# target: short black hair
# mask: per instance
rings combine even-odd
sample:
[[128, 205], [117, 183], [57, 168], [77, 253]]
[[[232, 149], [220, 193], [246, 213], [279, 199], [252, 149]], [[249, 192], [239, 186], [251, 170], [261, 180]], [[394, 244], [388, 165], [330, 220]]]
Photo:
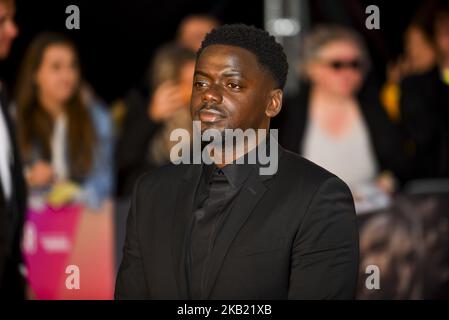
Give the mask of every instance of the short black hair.
[[276, 88], [283, 89], [286, 81], [288, 70], [288, 64], [286, 55], [281, 44], [277, 43], [275, 38], [266, 31], [255, 27], [242, 24], [228, 24], [214, 28], [211, 32], [207, 34], [202, 42], [201, 46], [197, 53], [197, 60], [205, 48], [211, 45], [229, 45], [243, 48], [255, 54], [258, 59], [259, 65], [269, 71], [276, 82]]

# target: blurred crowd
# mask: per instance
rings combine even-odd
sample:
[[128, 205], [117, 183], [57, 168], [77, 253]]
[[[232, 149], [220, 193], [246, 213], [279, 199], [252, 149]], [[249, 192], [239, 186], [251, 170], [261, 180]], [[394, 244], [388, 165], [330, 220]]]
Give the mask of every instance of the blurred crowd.
[[[290, 72], [298, 73], [300, 80], [296, 92], [284, 96], [282, 112], [271, 126], [279, 130], [280, 144], [336, 174], [348, 184], [354, 196], [357, 212], [361, 214], [382, 210], [391, 210], [393, 201], [404, 192], [414, 189], [448, 192], [449, 166], [449, 6], [443, 6], [432, 12], [418, 12], [406, 30], [403, 40], [403, 55], [386, 66], [387, 80], [381, 84], [371, 76], [373, 67], [363, 38], [355, 31], [344, 26], [324, 25], [315, 26], [305, 35], [301, 45], [300, 65], [290, 67]], [[128, 202], [137, 178], [142, 174], [168, 163], [171, 148], [170, 133], [176, 128], [192, 129], [189, 108], [196, 53], [204, 36], [220, 23], [215, 17], [204, 15], [191, 15], [181, 21], [175, 38], [158, 49], [152, 58], [144, 84], [131, 90], [121, 99], [107, 106], [81, 74], [79, 57], [75, 43], [60, 33], [40, 33], [30, 44], [18, 74], [17, 82], [8, 101], [2, 98], [2, 108], [14, 122], [17, 146], [29, 195], [38, 192], [57, 192], [79, 197], [89, 207], [95, 210], [101, 208], [105, 201], [113, 199], [116, 203], [118, 256]], [[415, 258], [409, 230], [414, 220], [409, 217], [406, 224], [398, 223], [404, 217], [387, 212], [363, 228], [361, 243], [363, 266], [374, 262], [385, 266], [397, 258], [396, 264]], [[13, 1], [0, 0], [0, 58], [6, 59], [11, 43], [18, 33], [13, 17]], [[385, 282], [403, 281], [401, 289], [392, 289], [390, 296], [398, 298], [423, 297], [408, 287], [416, 273], [411, 270], [418, 265], [404, 263], [406, 272]], [[447, 215], [444, 226], [436, 241], [447, 244]], [[387, 248], [389, 258], [378, 254], [378, 246]], [[440, 282], [449, 284], [449, 274], [446, 267], [442, 272], [445, 276]], [[9, 197], [7, 183], [2, 176], [3, 193]], [[439, 266], [449, 265], [442, 252]], [[360, 298], [370, 296], [361, 289]], [[378, 240], [388, 233], [388, 240]]]

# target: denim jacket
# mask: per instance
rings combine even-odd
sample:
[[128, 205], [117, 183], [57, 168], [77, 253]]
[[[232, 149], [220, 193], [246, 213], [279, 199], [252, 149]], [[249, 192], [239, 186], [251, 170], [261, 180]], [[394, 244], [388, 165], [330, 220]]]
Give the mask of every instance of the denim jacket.
[[[97, 140], [94, 149], [93, 165], [90, 171], [81, 181], [77, 181], [80, 185], [82, 189], [82, 202], [88, 207], [92, 209], [99, 209], [104, 201], [113, 195], [114, 179], [114, 165], [113, 161], [114, 147], [114, 138], [112, 122], [109, 112], [104, 105], [94, 100], [88, 107], [91, 117]], [[32, 158], [29, 165], [42, 158], [39, 146], [36, 145], [33, 151]], [[66, 147], [65, 149], [66, 159], [68, 158]]]
[[82, 184], [84, 190], [86, 205], [91, 208], [98, 209], [104, 200], [111, 197], [113, 193], [114, 180], [113, 167], [114, 142], [112, 122], [110, 115], [104, 106], [98, 103], [94, 103], [88, 108], [92, 117], [94, 129], [96, 130], [97, 140], [94, 153], [94, 161], [93, 166], [90, 172], [85, 178]]

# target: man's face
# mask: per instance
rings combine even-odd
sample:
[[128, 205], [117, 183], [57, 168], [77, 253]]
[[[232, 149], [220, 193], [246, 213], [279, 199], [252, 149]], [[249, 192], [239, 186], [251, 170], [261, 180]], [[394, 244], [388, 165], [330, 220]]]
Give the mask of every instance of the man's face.
[[16, 25], [14, 21], [15, 8], [14, 1], [13, 0], [9, 1], [0, 1], [0, 59], [6, 59], [10, 51], [11, 46], [14, 39], [18, 34], [18, 30]]
[[282, 98], [282, 90], [275, 89], [275, 82], [272, 76], [258, 65], [257, 57], [247, 49], [225, 45], [212, 45], [205, 48], [198, 59], [195, 69], [192, 93], [191, 106], [192, 119], [201, 121], [201, 131], [208, 129], [217, 129], [221, 131], [225, 129], [269, 129], [269, 119], [277, 114], [280, 110]]

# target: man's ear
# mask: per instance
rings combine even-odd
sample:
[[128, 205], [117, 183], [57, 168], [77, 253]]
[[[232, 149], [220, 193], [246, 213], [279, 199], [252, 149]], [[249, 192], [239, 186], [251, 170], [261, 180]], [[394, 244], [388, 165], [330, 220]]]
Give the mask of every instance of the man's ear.
[[282, 89], [275, 89], [270, 92], [268, 104], [266, 108], [265, 113], [267, 117], [272, 118], [274, 117], [281, 111], [282, 105], [283, 92]]

